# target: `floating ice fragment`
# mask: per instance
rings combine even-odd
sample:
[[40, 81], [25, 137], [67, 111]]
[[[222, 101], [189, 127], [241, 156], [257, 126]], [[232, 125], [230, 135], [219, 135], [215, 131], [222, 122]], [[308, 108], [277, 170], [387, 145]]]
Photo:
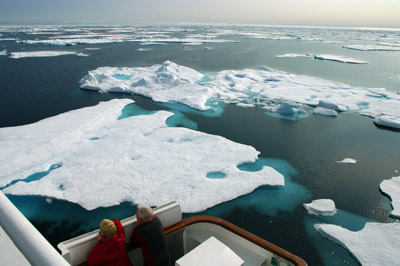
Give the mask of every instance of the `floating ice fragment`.
[[342, 47], [344, 48], [357, 50], [366, 51], [400, 51], [400, 47], [391, 46], [381, 45], [347, 45]]
[[298, 54], [290, 53], [288, 54], [284, 54], [275, 56], [278, 58], [289, 57], [311, 57], [311, 55], [307, 53], [305, 54]]
[[351, 164], [356, 164], [357, 160], [355, 159], [350, 158], [346, 158], [341, 161], [336, 161], [336, 163], [340, 163]]
[[323, 60], [335, 61], [344, 63], [363, 64], [367, 64], [368, 62], [344, 56], [330, 55], [326, 54], [322, 54], [320, 55], [314, 55], [315, 60], [316, 59]]
[[400, 117], [397, 117], [386, 115], [382, 116], [380, 116], [375, 118], [373, 121], [376, 125], [398, 129], [400, 129]]
[[7, 50], [5, 49], [1, 51], [0, 52], [0, 56], [3, 55], [7, 55]]
[[353, 254], [363, 266], [388, 265], [398, 265], [400, 258], [400, 250], [399, 246], [400, 238], [400, 223], [374, 223], [368, 222], [362, 230], [354, 232], [337, 225], [329, 224], [318, 224], [314, 225], [315, 229], [323, 236], [336, 243], [341, 245]]
[[19, 59], [19, 58], [32, 57], [51, 57], [65, 55], [77, 55], [77, 53], [76, 52], [68, 51], [35, 51], [31, 52], [12, 52], [10, 58]]
[[307, 203], [303, 204], [304, 208], [311, 214], [318, 215], [330, 216], [335, 215], [337, 211], [335, 205], [334, 201], [330, 199], [317, 199], [319, 200], [314, 200], [310, 203], [306, 204]]
[[380, 187], [381, 191], [389, 196], [392, 202], [393, 210], [391, 213], [392, 216], [398, 218], [396, 219], [400, 219], [400, 176], [396, 177], [394, 177], [388, 180], [383, 180], [385, 181], [381, 182]]
[[328, 116], [336, 117], [337, 115], [337, 111], [330, 109], [322, 107], [316, 107], [313, 112], [316, 114], [318, 114]]
[[277, 112], [283, 114], [293, 114], [298, 113], [299, 108], [298, 110], [299, 105], [296, 103], [287, 101], [282, 103], [279, 106], [272, 108], [271, 109], [272, 112]]

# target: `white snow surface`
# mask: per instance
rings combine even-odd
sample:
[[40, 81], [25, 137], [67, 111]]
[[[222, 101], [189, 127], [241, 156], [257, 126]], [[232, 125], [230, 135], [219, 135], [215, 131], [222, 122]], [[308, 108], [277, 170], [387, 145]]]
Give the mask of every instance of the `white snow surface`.
[[77, 53], [76, 52], [68, 51], [33, 51], [31, 52], [12, 52], [10, 56], [10, 58], [19, 59], [19, 58], [32, 57], [51, 57], [65, 55], [77, 55]]
[[308, 213], [316, 215], [330, 216], [335, 215], [337, 211], [335, 205], [334, 201], [330, 199], [317, 199], [319, 200], [314, 200], [310, 203], [307, 203], [303, 204], [304, 208], [308, 211]]
[[400, 176], [396, 177], [394, 177], [388, 180], [384, 180], [380, 185], [380, 189], [386, 194], [390, 196], [392, 202], [393, 210], [391, 213], [392, 216], [398, 218], [396, 219], [400, 219]]
[[[325, 107], [320, 103], [335, 103], [337, 111], [347, 111], [357, 113], [375, 118], [383, 116], [389, 117], [393, 122], [400, 118], [400, 95], [382, 88], [376, 88], [366, 89], [354, 87], [346, 84], [303, 75], [297, 75], [280, 71], [263, 66], [256, 69], [230, 70], [221, 71], [209, 81], [198, 85], [204, 75], [195, 70], [167, 61], [162, 64], [148, 67], [125, 68], [109, 67], [101, 67], [92, 71], [81, 80], [81, 88], [103, 91], [128, 92], [145, 96], [160, 102], [178, 102], [200, 110], [211, 109], [206, 104], [207, 100], [214, 99], [227, 103], [244, 104], [248, 106], [256, 106], [267, 107], [272, 102], [278, 102], [289, 101], [307, 105]], [[127, 81], [115, 77], [115, 75], [126, 75], [130, 77]]]
[[351, 164], [356, 164], [357, 160], [355, 159], [350, 158], [346, 158], [341, 161], [336, 161], [336, 163], [340, 163]]
[[[117, 120], [125, 106], [134, 101], [124, 99], [103, 102], [95, 106], [72, 111], [28, 125], [0, 129], [0, 145], [2, 149], [0, 156], [0, 187], [9, 184], [14, 180], [23, 179], [35, 173], [47, 171], [55, 164], [60, 165], [39, 180], [28, 182], [20, 181], [3, 189], [4, 193], [23, 195], [40, 195], [62, 199], [77, 203], [89, 210], [99, 207], [113, 206], [125, 201], [150, 205], [159, 205], [175, 200], [179, 202], [184, 212], [194, 212], [201, 211], [220, 203], [251, 192], [261, 185], [284, 186], [284, 177], [272, 168], [266, 167], [257, 172], [249, 172], [238, 170], [237, 165], [247, 162], [255, 162], [259, 154], [253, 147], [233, 142], [225, 138], [188, 129], [167, 127], [165, 121], [174, 113], [161, 111], [151, 115], [143, 115]], [[209, 172], [221, 172], [225, 174], [224, 178], [214, 179], [206, 177]]]
[[339, 226], [331, 224], [318, 224], [314, 225], [315, 228], [322, 236], [327, 238], [336, 243], [341, 245], [350, 251], [358, 260], [363, 266], [388, 265], [398, 265], [400, 260], [400, 223], [366, 223], [365, 227], [362, 230], [354, 232]]

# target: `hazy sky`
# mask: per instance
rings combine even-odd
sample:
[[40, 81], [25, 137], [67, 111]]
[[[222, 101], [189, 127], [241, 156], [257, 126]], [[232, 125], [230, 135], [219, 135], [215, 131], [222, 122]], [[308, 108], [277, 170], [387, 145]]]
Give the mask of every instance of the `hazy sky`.
[[204, 0], [200, 1], [190, 0], [0, 0], [0, 23], [94, 23], [98, 24], [153, 23], [213, 23], [246, 24], [291, 25], [330, 26], [379, 27], [393, 27], [400, 28], [400, 0], [253, 0]]

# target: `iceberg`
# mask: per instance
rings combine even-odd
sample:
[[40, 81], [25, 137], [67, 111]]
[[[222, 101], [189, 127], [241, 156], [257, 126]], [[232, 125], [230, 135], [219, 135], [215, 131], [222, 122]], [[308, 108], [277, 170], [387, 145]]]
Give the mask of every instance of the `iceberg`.
[[3, 55], [7, 55], [7, 50], [5, 49], [1, 51], [0, 52], [0, 56]]
[[12, 52], [10, 58], [19, 59], [19, 58], [32, 57], [51, 57], [65, 55], [79, 55], [75, 52], [69, 51], [33, 51], [31, 52]]
[[335, 61], [345, 63], [362, 64], [366, 64], [369, 62], [365, 61], [356, 59], [344, 56], [332, 55], [324, 54], [320, 54], [322, 55], [314, 55], [315, 60], [316, 59], [323, 60]]
[[394, 177], [388, 180], [383, 180], [385, 181], [381, 182], [380, 187], [381, 191], [386, 194], [390, 197], [392, 202], [393, 210], [390, 214], [394, 217], [398, 219], [400, 219], [400, 176], [396, 177]]
[[351, 164], [356, 164], [357, 160], [350, 158], [346, 158], [341, 161], [336, 161], [336, 163], [340, 163]]
[[307, 203], [303, 204], [304, 208], [311, 214], [316, 215], [330, 216], [335, 215], [337, 211], [335, 205], [334, 201], [330, 199], [320, 199], [316, 200], [313, 200], [311, 203]]
[[329, 224], [318, 224], [314, 225], [315, 229], [324, 237], [329, 239], [334, 242], [341, 245], [353, 254], [363, 266], [388, 265], [398, 265], [400, 258], [400, 249], [398, 244], [400, 241], [400, 223], [378, 223], [368, 222], [362, 230], [354, 232], [337, 225]]
[[[134, 102], [129, 99], [116, 99], [106, 102], [102, 102], [95, 106], [71, 111], [27, 125], [14, 127], [0, 128], [0, 144], [2, 148], [0, 155], [0, 185], [4, 193], [19, 195], [37, 195], [66, 200], [76, 203], [89, 210], [101, 207], [113, 206], [125, 201], [157, 206], [173, 200], [180, 202], [183, 212], [197, 212], [249, 193], [263, 185], [284, 186], [284, 176], [272, 168], [265, 166], [254, 172], [241, 170], [236, 166], [246, 163], [255, 163], [260, 152], [250, 146], [233, 142], [223, 137], [204, 133], [181, 127], [167, 127], [166, 120], [174, 114], [167, 111], [159, 111], [154, 114], [130, 116], [126, 118], [120, 118], [122, 109]], [[218, 172], [222, 178], [212, 178], [206, 177]]]

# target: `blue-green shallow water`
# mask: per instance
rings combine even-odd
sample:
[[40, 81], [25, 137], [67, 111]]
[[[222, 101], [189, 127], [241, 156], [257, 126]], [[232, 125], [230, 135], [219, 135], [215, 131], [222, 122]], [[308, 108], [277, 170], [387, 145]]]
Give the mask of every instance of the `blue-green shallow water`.
[[[226, 43], [191, 46], [189, 50], [182, 50], [183, 44], [151, 45], [151, 51], [139, 52], [140, 45], [133, 43], [98, 44], [61, 47], [23, 44], [3, 40], [0, 45], [10, 53], [14, 51], [69, 50], [87, 53], [89, 57], [65, 56], [60, 57], [11, 59], [0, 55], [0, 127], [15, 126], [30, 123], [71, 110], [94, 105], [101, 101], [117, 98], [133, 98], [137, 104], [128, 106], [120, 118], [131, 115], [152, 113], [156, 110], [168, 110], [172, 108], [175, 114], [166, 121], [169, 126], [182, 126], [208, 133], [220, 135], [237, 142], [253, 146], [261, 152], [258, 164], [272, 166], [285, 175], [286, 186], [282, 188], [260, 187], [252, 193], [213, 207], [201, 213], [221, 217], [290, 251], [306, 260], [309, 265], [358, 265], [355, 259], [340, 246], [320, 237], [312, 225], [321, 222], [340, 224], [352, 230], [360, 229], [366, 221], [394, 222], [387, 216], [391, 209], [389, 200], [379, 192], [380, 181], [396, 176], [395, 170], [400, 170], [400, 133], [375, 127], [370, 118], [341, 113], [335, 118], [312, 115], [299, 120], [282, 119], [268, 116], [263, 109], [255, 108], [245, 109], [231, 105], [220, 105], [218, 114], [205, 114], [172, 104], [157, 104], [146, 98], [123, 94], [104, 94], [79, 89], [79, 81], [88, 71], [101, 66], [148, 66], [168, 60], [208, 73], [229, 69], [254, 68], [260, 64], [281, 70], [339, 81], [362, 87], [385, 87], [392, 90], [399, 90], [400, 72], [398, 65], [400, 52], [367, 52], [344, 49], [340, 44], [295, 40], [269, 40], [253, 39], [240, 36], [227, 36], [240, 43]], [[87, 211], [75, 204], [54, 199], [50, 200], [41, 197], [8, 195], [16, 205], [35, 225], [53, 245], [80, 233], [95, 229], [103, 217], [123, 219], [135, 213], [135, 207], [130, 203], [123, 203], [118, 206]], [[332, 198], [340, 210], [336, 216], [329, 218], [308, 215], [301, 204], [320, 198]], [[369, 61], [367, 65], [358, 65], [316, 60], [308, 58], [278, 58], [274, 56], [287, 53], [336, 54]], [[357, 159], [357, 164], [353, 165], [334, 163], [348, 157]], [[94, 51], [84, 51], [85, 47], [97, 47], [102, 49]], [[242, 170], [254, 170], [253, 166], [240, 166]], [[17, 33], [18, 38], [31, 38], [21, 33]], [[215, 48], [206, 51], [205, 46]], [[10, 33], [2, 33], [4, 38]]]

